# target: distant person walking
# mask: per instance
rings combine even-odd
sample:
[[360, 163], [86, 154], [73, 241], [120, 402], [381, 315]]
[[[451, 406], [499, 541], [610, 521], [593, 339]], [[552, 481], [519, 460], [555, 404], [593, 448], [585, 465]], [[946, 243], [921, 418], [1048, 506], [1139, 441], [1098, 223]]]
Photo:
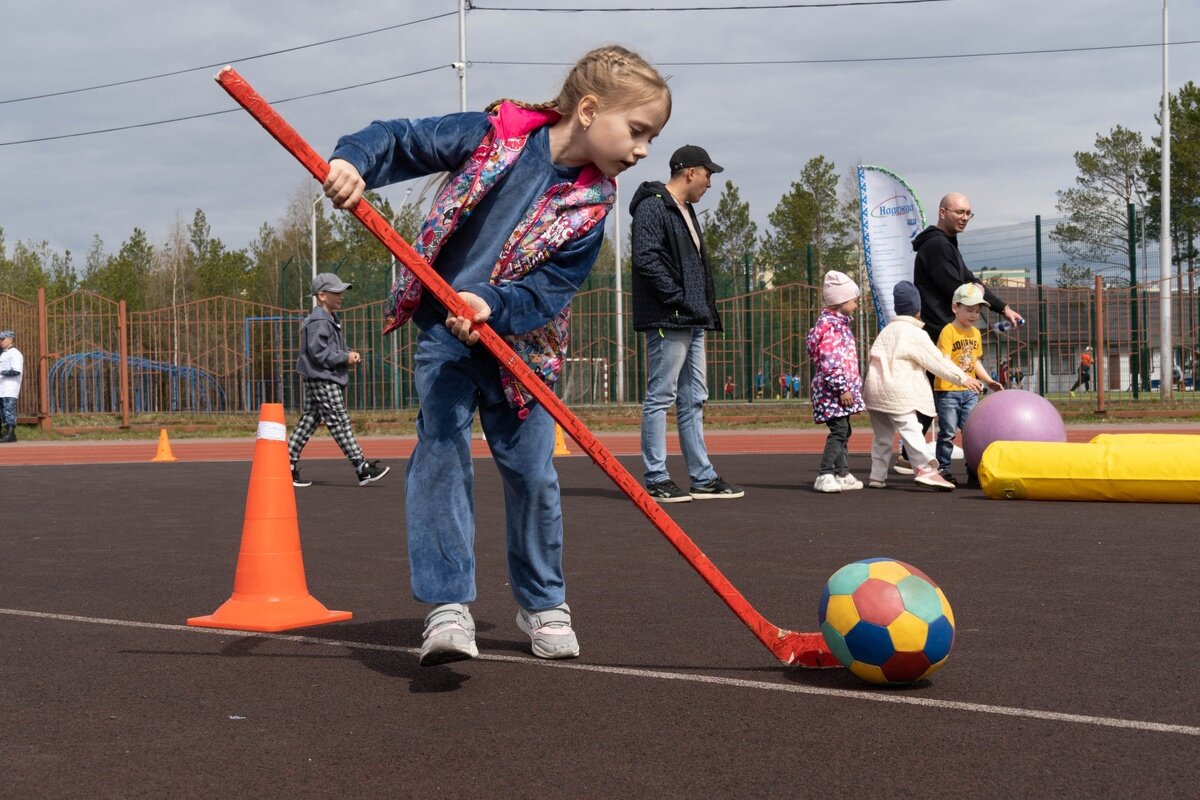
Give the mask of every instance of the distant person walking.
[[334, 273], [320, 273], [313, 279], [311, 288], [317, 304], [301, 325], [301, 350], [296, 366], [304, 381], [304, 410], [289, 439], [288, 445], [294, 487], [308, 487], [312, 482], [302, 478], [298, 467], [301, 453], [318, 425], [323, 422], [355, 470], [360, 485], [364, 486], [385, 476], [391, 468], [367, 461], [354, 435], [344, 401], [343, 391], [348, 381], [348, 368], [361, 362], [361, 354], [346, 347], [341, 320], [337, 313], [343, 302], [343, 293], [353, 285], [343, 282]]
[[23, 377], [24, 367], [23, 354], [14, 346], [15, 334], [14, 330], [2, 330], [0, 334], [0, 442], [7, 443], [16, 441], [17, 411], [17, 403]]
[[1091, 372], [1094, 361], [1092, 353], [1094, 348], [1087, 346], [1081, 354], [1078, 369], [1078, 376], [1076, 381], [1070, 388], [1069, 393], [1071, 397], [1076, 397], [1076, 390], [1082, 385], [1084, 392], [1090, 392]]

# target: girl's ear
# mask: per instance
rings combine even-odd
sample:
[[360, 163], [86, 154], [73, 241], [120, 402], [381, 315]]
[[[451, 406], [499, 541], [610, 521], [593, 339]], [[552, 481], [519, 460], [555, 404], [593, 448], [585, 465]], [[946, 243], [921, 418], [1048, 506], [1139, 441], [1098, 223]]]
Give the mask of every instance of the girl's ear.
[[575, 112], [576, 119], [585, 130], [592, 124], [596, 116], [599, 112], [599, 100], [594, 94], [587, 94], [582, 97], [578, 103]]

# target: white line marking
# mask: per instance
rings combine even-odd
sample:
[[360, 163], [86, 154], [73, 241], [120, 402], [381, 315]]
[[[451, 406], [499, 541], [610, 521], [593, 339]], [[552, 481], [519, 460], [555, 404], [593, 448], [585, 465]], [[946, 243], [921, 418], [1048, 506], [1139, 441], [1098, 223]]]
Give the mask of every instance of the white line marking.
[[[888, 694], [878, 692], [835, 689], [674, 672], [606, 666], [567, 661], [489, 654], [481, 654], [477, 660], [572, 670], [593, 673], [685, 682], [904, 705], [1116, 728], [1130, 730], [1200, 736], [1200, 726], [1183, 725], [1076, 714]], [[0, 614], [13, 616], [92, 624], [229, 636], [254, 637], [277, 641], [315, 644], [352, 649], [419, 654], [419, 648], [395, 646], [276, 633], [251, 632], [180, 625], [89, 617], [14, 609], [0, 608]]]

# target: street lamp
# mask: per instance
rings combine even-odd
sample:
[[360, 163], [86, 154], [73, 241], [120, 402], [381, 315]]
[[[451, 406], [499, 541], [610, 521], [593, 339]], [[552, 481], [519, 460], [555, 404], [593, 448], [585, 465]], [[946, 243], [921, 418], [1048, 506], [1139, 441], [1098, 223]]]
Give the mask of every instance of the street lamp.
[[[317, 207], [320, 201], [324, 199], [324, 194], [317, 196], [312, 203], [311, 212], [311, 265], [312, 277], [314, 282], [317, 274]], [[314, 293], [312, 300], [312, 307], [316, 307], [317, 301]]]

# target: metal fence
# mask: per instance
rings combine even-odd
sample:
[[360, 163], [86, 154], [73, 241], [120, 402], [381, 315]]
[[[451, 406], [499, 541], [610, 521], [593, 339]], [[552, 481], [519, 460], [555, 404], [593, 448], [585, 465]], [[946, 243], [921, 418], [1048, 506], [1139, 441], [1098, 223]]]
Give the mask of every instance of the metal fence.
[[[49, 422], [57, 415], [118, 414], [125, 425], [146, 414], [214, 415], [255, 412], [262, 402], [281, 402], [293, 410], [302, 405], [301, 384], [294, 367], [299, 347], [299, 324], [305, 312], [221, 297], [145, 312], [128, 312], [124, 303], [81, 290], [61, 298], [30, 303], [0, 293], [0, 320], [15, 329], [27, 366], [18, 412], [24, 420]], [[995, 290], [1029, 322], [1009, 332], [985, 331], [985, 365], [995, 373], [1006, 360], [1010, 382], [1068, 404], [1103, 409], [1105, 402], [1158, 398], [1164, 373], [1159, 357], [1160, 283], [1148, 287], [1108, 286], [1098, 279], [1091, 289], [1029, 285], [995, 286]], [[707, 367], [711, 402], [807, 401], [812, 367], [805, 349], [805, 335], [821, 310], [818, 287], [794, 284], [729, 295], [718, 300], [725, 330], [708, 337]], [[606, 405], [641, 401], [645, 385], [644, 342], [631, 326], [629, 294], [622, 295], [622, 325], [618, 325], [616, 289], [597, 288], [582, 291], [573, 302], [571, 352], [557, 389], [570, 405]], [[346, 391], [349, 408], [362, 411], [405, 409], [418, 405], [410, 363], [416, 329], [407, 325], [391, 337], [382, 337], [383, 302], [342, 309], [346, 341], [363, 355]], [[1194, 271], [1172, 278], [1171, 320], [1175, 364], [1164, 371], [1180, 402], [1199, 406], [1198, 301]], [[864, 303], [856, 323], [863, 362], [877, 328], [871, 303]], [[1097, 360], [1090, 385], [1070, 395], [1083, 349], [1094, 346]]]

